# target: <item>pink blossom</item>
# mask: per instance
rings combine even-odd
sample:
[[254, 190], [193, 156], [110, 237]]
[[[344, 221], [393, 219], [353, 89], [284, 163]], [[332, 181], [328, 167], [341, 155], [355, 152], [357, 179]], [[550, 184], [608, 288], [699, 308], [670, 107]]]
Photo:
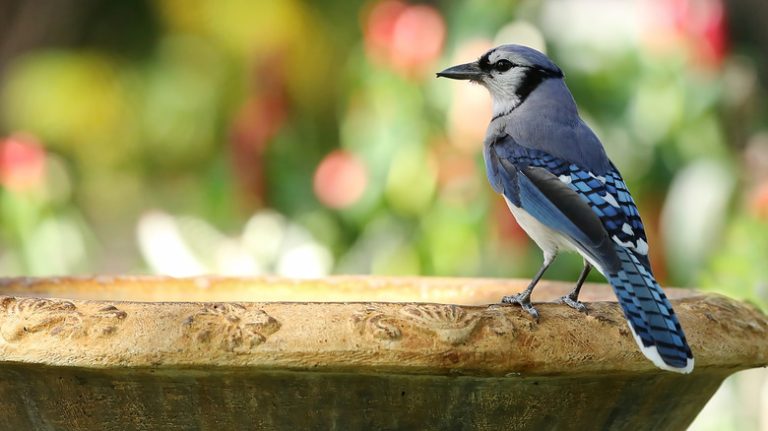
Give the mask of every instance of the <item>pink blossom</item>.
[[387, 66], [404, 75], [411, 76], [423, 74], [440, 55], [444, 42], [446, 30], [444, 21], [438, 10], [428, 5], [411, 5], [395, 0], [385, 0], [375, 4], [366, 18], [364, 30], [366, 53], [373, 62]]
[[14, 134], [0, 140], [0, 184], [7, 189], [16, 192], [22, 192], [38, 187], [43, 183], [45, 176], [45, 163], [46, 157], [45, 150], [34, 137], [24, 134]]
[[354, 204], [362, 197], [367, 185], [367, 170], [364, 164], [353, 154], [344, 150], [335, 150], [325, 156], [316, 169], [313, 184], [315, 193], [320, 202], [331, 208], [338, 209], [346, 208]]

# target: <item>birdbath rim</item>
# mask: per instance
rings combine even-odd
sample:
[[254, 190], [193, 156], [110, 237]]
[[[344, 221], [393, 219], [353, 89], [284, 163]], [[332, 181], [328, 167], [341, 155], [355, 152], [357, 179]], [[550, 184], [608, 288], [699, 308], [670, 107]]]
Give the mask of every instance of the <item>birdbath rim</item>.
[[[583, 293], [589, 312], [585, 314], [553, 301], [573, 286], [568, 283], [543, 281], [534, 294], [540, 312], [541, 320], [536, 324], [520, 307], [495, 305], [500, 297], [523, 289], [528, 280], [412, 277], [339, 276], [313, 280], [301, 280], [277, 277], [103, 277], [0, 278], [0, 362], [7, 362], [95, 368], [124, 367], [174, 368], [185, 367], [244, 368], [278, 370], [483, 376], [520, 376], [604, 373], [660, 373], [638, 350], [609, 285], [587, 284]], [[682, 289], [666, 289], [696, 355], [696, 373], [714, 372], [726, 375], [738, 370], [768, 365], [768, 317], [750, 305], [715, 294]]]

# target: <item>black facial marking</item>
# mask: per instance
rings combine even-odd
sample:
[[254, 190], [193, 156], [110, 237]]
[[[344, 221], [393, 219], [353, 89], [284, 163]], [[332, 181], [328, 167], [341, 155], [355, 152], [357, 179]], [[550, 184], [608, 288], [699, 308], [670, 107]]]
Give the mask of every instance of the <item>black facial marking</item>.
[[562, 78], [563, 76], [562, 71], [553, 71], [537, 67], [527, 66], [521, 66], [527, 68], [522, 81], [522, 82], [516, 92], [516, 94], [521, 103], [528, 97], [533, 90], [541, 84], [545, 79], [554, 78]]
[[[494, 79], [494, 71], [498, 75], [508, 71], [513, 68], [523, 69], [523, 79], [516, 91], [516, 95], [519, 101], [518, 106], [545, 80], [551, 78], [563, 78], [563, 74], [561, 70], [555, 66], [554, 69], [541, 67], [532, 65], [526, 65], [518, 64], [503, 58], [491, 64], [490, 57], [496, 50], [492, 50], [481, 56], [477, 63], [479, 68], [486, 74], [488, 78]], [[494, 119], [507, 114], [507, 112], [498, 114]]]
[[539, 86], [544, 80], [551, 78], [561, 78], [565, 75], [559, 70], [553, 71], [549, 69], [545, 69], [533, 66], [528, 66], [514, 65], [515, 67], [519, 67], [525, 69], [522, 81], [515, 94], [518, 98], [519, 102], [515, 105], [505, 112], [501, 112], [495, 115], [492, 119], [492, 121], [507, 115], [518, 106], [523, 103], [533, 90]]
[[489, 57], [492, 52], [492, 51], [485, 54], [479, 59], [478, 64], [481, 70], [485, 72], [489, 72], [492, 68], [492, 66], [490, 62]]

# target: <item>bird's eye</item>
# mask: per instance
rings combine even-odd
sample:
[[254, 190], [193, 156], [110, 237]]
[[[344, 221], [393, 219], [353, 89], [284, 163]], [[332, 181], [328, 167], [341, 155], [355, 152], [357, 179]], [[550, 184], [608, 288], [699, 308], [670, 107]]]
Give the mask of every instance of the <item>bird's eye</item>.
[[510, 61], [503, 59], [502, 59], [498, 61], [493, 66], [495, 70], [502, 72], [506, 71], [513, 67], [513, 65]]

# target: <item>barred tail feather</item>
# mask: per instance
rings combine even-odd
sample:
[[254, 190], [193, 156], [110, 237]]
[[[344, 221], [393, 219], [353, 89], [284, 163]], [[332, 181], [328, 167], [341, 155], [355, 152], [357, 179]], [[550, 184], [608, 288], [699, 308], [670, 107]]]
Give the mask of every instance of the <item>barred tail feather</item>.
[[693, 370], [694, 362], [693, 356], [682, 329], [670, 303], [651, 273], [642, 265], [634, 254], [618, 244], [616, 250], [621, 262], [619, 270], [607, 277], [614, 290], [638, 345], [645, 356], [661, 369], [687, 374]]

